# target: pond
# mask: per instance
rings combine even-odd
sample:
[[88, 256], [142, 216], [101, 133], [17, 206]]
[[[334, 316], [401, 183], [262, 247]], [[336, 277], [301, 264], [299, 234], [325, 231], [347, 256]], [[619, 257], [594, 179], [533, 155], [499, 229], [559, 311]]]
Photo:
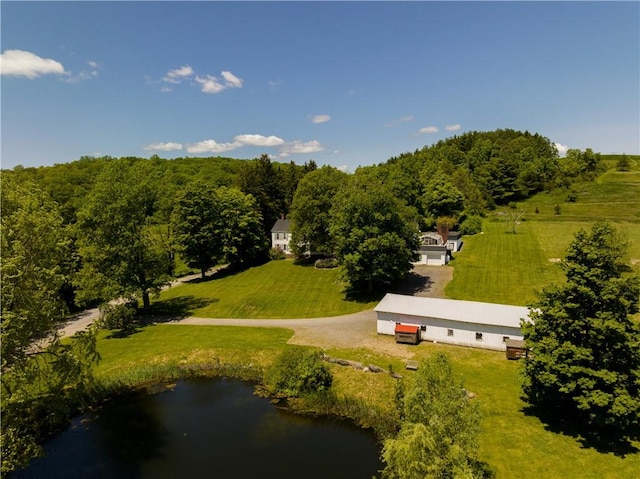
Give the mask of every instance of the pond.
[[45, 446], [45, 457], [33, 459], [28, 468], [10, 476], [14, 478], [107, 478], [132, 479], [191, 478], [372, 478], [383, 466], [379, 459], [379, 447], [372, 432], [341, 421], [297, 416], [273, 405], [268, 399], [255, 396], [251, 385], [238, 381], [202, 379], [178, 381], [174, 389], [155, 394], [135, 393], [113, 399], [95, 412], [76, 418], [68, 429], [50, 440]]

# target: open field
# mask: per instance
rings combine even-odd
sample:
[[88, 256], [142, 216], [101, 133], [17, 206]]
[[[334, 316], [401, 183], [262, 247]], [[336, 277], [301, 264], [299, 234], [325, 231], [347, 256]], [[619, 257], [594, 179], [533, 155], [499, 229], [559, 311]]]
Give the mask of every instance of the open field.
[[[408, 346], [414, 354], [413, 359], [419, 359], [441, 351], [450, 355], [456, 372], [480, 403], [483, 416], [483, 431], [480, 441], [481, 459], [489, 463], [499, 478], [515, 477], [560, 479], [573, 478], [596, 479], [614, 479], [632, 477], [640, 468], [640, 444], [633, 444], [637, 448], [623, 457], [585, 447], [576, 438], [547, 430], [540, 420], [523, 412], [524, 403], [519, 399], [518, 363], [506, 360], [503, 353], [422, 342], [419, 346]], [[106, 333], [102, 332], [97, 345], [103, 359], [95, 371], [99, 378], [135, 375], [137, 370], [156, 364], [194, 364], [211, 362], [214, 358], [224, 362], [267, 364], [285, 347], [293, 332], [284, 329], [172, 325], [149, 326], [126, 338], [106, 339]], [[394, 382], [389, 375], [367, 373], [336, 365], [329, 365], [335, 378], [333, 388], [342, 396], [368, 401], [382, 411], [393, 408]], [[371, 363], [387, 369], [389, 365], [402, 374], [412, 374], [403, 369], [403, 362], [397, 358], [363, 348], [331, 349], [327, 351], [331, 356]]]
[[161, 292], [160, 302], [170, 309], [174, 306], [184, 309], [182, 313], [197, 317], [262, 319], [273, 318], [307, 318], [348, 314], [372, 308], [378, 301], [357, 301], [346, 298], [343, 283], [339, 280], [337, 269], [316, 269], [312, 266], [295, 264], [291, 259], [271, 262], [233, 275], [209, 278], [204, 281], [195, 281]]
[[[636, 272], [640, 271], [640, 176], [638, 171], [622, 172], [612, 170], [602, 175], [597, 182], [576, 185], [577, 201], [565, 202], [567, 191], [558, 191], [539, 194], [516, 207], [527, 211], [515, 234], [508, 233], [505, 219], [507, 210], [501, 210], [485, 219], [483, 234], [465, 237], [463, 250], [455, 255], [454, 268], [454, 277], [445, 290], [447, 296], [451, 298], [521, 305], [526, 305], [535, 299], [535, 292], [552, 283], [564, 281], [563, 273], [555, 262], [564, 257], [575, 233], [581, 229], [589, 229], [594, 222], [600, 220], [610, 220], [631, 242], [629, 248], [629, 260]], [[555, 213], [556, 204], [560, 206], [560, 214]]]

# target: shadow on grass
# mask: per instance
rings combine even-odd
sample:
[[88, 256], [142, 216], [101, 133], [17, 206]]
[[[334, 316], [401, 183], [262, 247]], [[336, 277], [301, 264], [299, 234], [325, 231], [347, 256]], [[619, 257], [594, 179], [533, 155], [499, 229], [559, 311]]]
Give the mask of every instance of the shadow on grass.
[[631, 437], [622, 435], [618, 429], [597, 429], [581, 422], [569, 414], [546, 407], [538, 407], [529, 405], [522, 408], [522, 412], [527, 416], [538, 418], [546, 430], [556, 434], [560, 434], [574, 438], [584, 449], [594, 449], [600, 453], [611, 454], [623, 458], [628, 455], [637, 454], [640, 450], [631, 442], [640, 440], [640, 431]]
[[186, 318], [191, 315], [197, 309], [202, 308], [219, 301], [219, 298], [196, 298], [193, 296], [181, 296], [152, 303], [147, 311], [141, 311], [137, 318], [137, 324], [144, 325], [171, 322]]

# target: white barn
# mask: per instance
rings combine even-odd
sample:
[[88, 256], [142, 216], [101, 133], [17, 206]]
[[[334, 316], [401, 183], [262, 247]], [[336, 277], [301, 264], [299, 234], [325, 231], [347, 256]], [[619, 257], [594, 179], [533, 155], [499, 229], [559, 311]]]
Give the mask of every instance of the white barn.
[[377, 332], [380, 334], [395, 335], [396, 324], [420, 326], [420, 339], [471, 347], [504, 351], [508, 340], [523, 340], [519, 320], [529, 318], [529, 308], [523, 307], [479, 302], [409, 296], [388, 293], [374, 309], [377, 315]]

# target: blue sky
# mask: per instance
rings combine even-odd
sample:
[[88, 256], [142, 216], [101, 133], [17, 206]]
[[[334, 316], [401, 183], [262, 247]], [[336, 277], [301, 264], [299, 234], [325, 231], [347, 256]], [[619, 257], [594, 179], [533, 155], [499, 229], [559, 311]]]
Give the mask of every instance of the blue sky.
[[72, 161], [83, 155], [162, 157], [215, 156], [254, 158], [265, 152], [275, 160], [302, 163], [310, 159], [354, 171], [358, 165], [371, 165], [466, 131], [509, 128], [541, 133], [561, 148], [590, 148], [603, 153], [640, 154], [640, 2], [353, 2], [345, 3], [301, 2], [174, 2], [1, 2], [1, 167], [48, 165]]

